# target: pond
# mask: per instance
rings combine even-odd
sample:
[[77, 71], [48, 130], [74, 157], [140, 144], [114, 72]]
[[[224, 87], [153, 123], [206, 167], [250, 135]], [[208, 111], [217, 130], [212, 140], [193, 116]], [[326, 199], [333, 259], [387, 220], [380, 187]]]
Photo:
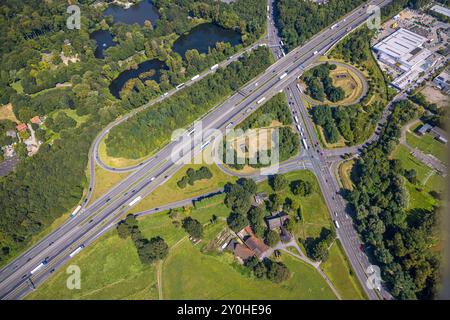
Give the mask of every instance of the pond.
[[92, 32], [90, 35], [91, 39], [95, 40], [97, 44], [94, 54], [96, 58], [103, 59], [104, 57], [104, 51], [108, 48], [112, 46], [115, 46], [117, 44], [113, 41], [113, 37], [111, 33], [107, 30], [99, 30]]
[[152, 4], [151, 0], [144, 0], [127, 9], [121, 6], [114, 4], [110, 5], [103, 13], [104, 16], [112, 16], [115, 23], [119, 23], [132, 24], [137, 23], [143, 27], [145, 20], [150, 20], [155, 27], [156, 21], [160, 18], [157, 10]]
[[153, 59], [140, 63], [137, 67], [137, 69], [126, 70], [119, 74], [117, 78], [112, 81], [109, 87], [111, 94], [120, 100], [120, 92], [123, 87], [128, 80], [135, 78], [140, 78], [142, 82], [149, 80], [153, 80], [159, 82], [160, 77], [162, 69], [167, 69], [165, 63], [157, 59]]
[[209, 48], [214, 48], [217, 42], [227, 42], [234, 46], [241, 43], [241, 35], [237, 32], [233, 30], [223, 28], [213, 23], [205, 23], [195, 27], [187, 34], [180, 36], [175, 42], [172, 49], [184, 58], [187, 50], [197, 49], [199, 53], [207, 53]]

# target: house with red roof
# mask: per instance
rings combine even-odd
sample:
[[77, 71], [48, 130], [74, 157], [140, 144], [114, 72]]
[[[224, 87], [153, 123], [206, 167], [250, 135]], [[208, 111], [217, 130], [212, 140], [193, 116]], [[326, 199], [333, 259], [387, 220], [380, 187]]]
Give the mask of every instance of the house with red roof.
[[32, 123], [40, 125], [42, 122], [39, 116], [34, 116], [36, 117], [31, 118], [31, 120], [30, 120]]
[[16, 128], [18, 132], [22, 132], [26, 130], [27, 129], [27, 125], [24, 123], [20, 123], [22, 124], [18, 124], [16, 127]]

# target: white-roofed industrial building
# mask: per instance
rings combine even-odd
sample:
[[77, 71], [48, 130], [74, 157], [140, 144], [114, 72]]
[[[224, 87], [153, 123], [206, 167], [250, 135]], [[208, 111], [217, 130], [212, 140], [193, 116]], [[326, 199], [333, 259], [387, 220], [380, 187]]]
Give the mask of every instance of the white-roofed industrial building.
[[433, 61], [426, 60], [432, 55], [432, 52], [424, 47], [424, 45], [428, 40], [427, 38], [405, 29], [401, 28], [395, 32], [376, 44], [373, 48], [374, 51], [377, 55], [378, 60], [388, 66], [397, 70], [401, 74], [390, 84], [399, 89], [405, 89], [409, 84], [414, 83], [421, 73], [434, 65]]
[[439, 5], [434, 5], [431, 9], [431, 10], [443, 15], [450, 17], [450, 9], [447, 8]]

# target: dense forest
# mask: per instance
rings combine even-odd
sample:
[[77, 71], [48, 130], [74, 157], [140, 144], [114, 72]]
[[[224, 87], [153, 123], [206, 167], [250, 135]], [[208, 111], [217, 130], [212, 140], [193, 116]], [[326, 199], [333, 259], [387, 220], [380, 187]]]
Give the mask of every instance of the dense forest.
[[327, 62], [327, 63], [317, 66], [312, 69], [306, 71], [302, 76], [302, 80], [307, 84], [308, 88], [306, 93], [310, 95], [314, 99], [323, 102], [327, 99], [332, 102], [337, 102], [345, 98], [345, 93], [343, 89], [339, 87], [335, 87], [332, 82], [330, 75], [330, 71], [335, 69], [338, 67], [334, 64], [331, 64]]
[[[187, 0], [166, 1], [155, 0], [154, 5], [160, 16], [155, 27], [148, 23], [143, 26], [135, 24], [114, 23], [111, 18], [102, 16], [103, 7], [94, 6], [91, 0], [77, 1], [82, 13], [80, 30], [68, 30], [66, 25], [68, 1], [58, 0], [49, 1], [33, 0], [7, 0], [0, 3], [0, 57], [0, 105], [12, 103], [13, 112], [20, 122], [27, 122], [36, 115], [47, 116], [46, 123], [36, 130], [36, 134], [43, 144], [37, 154], [27, 159], [23, 144], [18, 144], [16, 151], [22, 158], [15, 171], [0, 179], [0, 200], [2, 207], [0, 214], [0, 265], [4, 263], [25, 247], [35, 235], [42, 231], [58, 217], [68, 212], [82, 200], [83, 191], [87, 186], [86, 169], [89, 148], [95, 136], [103, 127], [128, 110], [139, 106], [153, 97], [187, 79], [190, 75], [205, 69], [215, 62], [226, 57], [241, 47], [231, 48], [228, 44], [219, 43], [207, 53], [201, 55], [191, 49], [184, 58], [172, 51], [172, 44], [181, 35], [200, 23], [211, 22], [235, 30], [241, 34], [243, 46], [251, 43], [260, 37], [266, 30], [265, 2], [258, 0], [238, 0], [230, 4], [208, 0], [199, 1]], [[136, 87], [123, 95], [120, 100], [112, 96], [108, 86], [119, 73], [143, 61], [154, 58], [162, 60], [167, 66], [162, 75], [160, 83], [149, 81], [142, 83], [137, 82]], [[96, 44], [89, 34], [99, 29], [110, 31], [117, 45], [106, 50], [104, 59], [97, 59], [94, 55]], [[254, 70], [267, 62], [267, 52], [259, 54], [256, 65], [250, 65], [255, 61], [242, 61], [231, 68], [249, 68], [249, 78], [255, 75]], [[60, 110], [75, 112], [76, 117], [84, 116], [82, 123]], [[12, 123], [2, 121], [1, 133], [13, 127]], [[2, 135], [2, 143], [9, 144], [12, 140]], [[219, 87], [211, 78], [207, 85]], [[230, 70], [221, 72], [221, 76], [232, 74]], [[233, 86], [243, 83], [238, 80]]]
[[[283, 41], [289, 51], [302, 44], [314, 35], [344, 16], [358, 6], [366, 2], [365, 0], [329, 0], [326, 5], [320, 5], [312, 1], [296, 0], [278, 0], [276, 7], [276, 23]], [[406, 6], [417, 9], [431, 2], [430, 0], [396, 0], [382, 8], [383, 19], [393, 16]]]
[[348, 197], [351, 207], [354, 212], [358, 230], [364, 242], [371, 247], [370, 254], [382, 271], [382, 275], [387, 287], [396, 298], [405, 299], [430, 299], [434, 297], [439, 281], [439, 259], [438, 254], [432, 251], [430, 247], [439, 231], [437, 227], [438, 209], [428, 210], [419, 209], [407, 210], [410, 195], [404, 185], [404, 179], [409, 176], [409, 171], [404, 169], [399, 160], [392, 160], [388, 157], [398, 143], [402, 125], [417, 117], [417, 108], [407, 100], [403, 100], [394, 104], [392, 113], [378, 140], [366, 149], [356, 164], [353, 178], [355, 187]]
[[353, 9], [365, 2], [365, 0], [329, 0], [326, 5], [320, 5], [312, 1], [294, 0], [278, 0], [276, 7], [276, 23], [286, 47], [289, 51], [302, 44], [323, 29], [332, 24], [337, 20]]
[[107, 151], [110, 156], [136, 159], [148, 155], [170, 141], [171, 134], [173, 130], [186, 127], [217, 104], [225, 97], [233, 92], [267, 68], [272, 62], [267, 48], [261, 47], [246, 55], [236, 62], [231, 63], [225, 69], [221, 69], [164, 101], [130, 119], [130, 120], [112, 129], [106, 141]]

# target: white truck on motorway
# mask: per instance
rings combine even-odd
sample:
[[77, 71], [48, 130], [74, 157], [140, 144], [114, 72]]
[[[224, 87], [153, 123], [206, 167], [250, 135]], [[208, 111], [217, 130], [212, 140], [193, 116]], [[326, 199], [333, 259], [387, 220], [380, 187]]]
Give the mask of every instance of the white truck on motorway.
[[45, 260], [40, 263], [40, 264], [30, 271], [30, 274], [34, 275], [32, 274], [34, 274], [46, 265], [47, 265], [48, 261], [47, 263], [47, 260]]
[[282, 74], [279, 78], [281, 80], [287, 76], [287, 72], [286, 72]]
[[81, 205], [80, 205], [75, 208], [75, 209], [70, 215], [71, 218], [75, 217], [77, 213], [81, 210]]
[[202, 150], [207, 147], [210, 143], [210, 141], [208, 141], [204, 143], [201, 145], [201, 150]]
[[137, 197], [129, 203], [130, 208], [132, 206], [141, 200], [142, 198], [143, 197], [139, 196]]
[[340, 227], [340, 226], [337, 220], [334, 220], [334, 223], [337, 229], [341, 228]]
[[267, 98], [263, 97], [261, 99], [257, 101], [257, 104], [260, 104], [265, 101], [265, 99]]
[[299, 124], [296, 125], [296, 126], [299, 132], [301, 132], [301, 128]]
[[217, 64], [213, 65], [210, 69], [210, 70], [214, 70], [218, 68], [218, 66], [220, 65]]
[[[299, 120], [297, 116], [294, 116], [294, 119], [297, 124], [299, 123]], [[299, 129], [300, 131], [300, 128]]]
[[176, 89], [178, 89], [182, 88], [185, 84], [186, 83], [182, 83], [178, 85], [177, 84]]
[[307, 140], [303, 138], [302, 141], [303, 147], [304, 145], [305, 150], [308, 150], [308, 146], [306, 141]]
[[74, 257], [77, 254], [85, 247], [83, 244], [81, 245], [71, 253], [69, 255], [70, 258]]
[[199, 78], [201, 76], [198, 74], [193, 77], [190, 79], [193, 81]]

